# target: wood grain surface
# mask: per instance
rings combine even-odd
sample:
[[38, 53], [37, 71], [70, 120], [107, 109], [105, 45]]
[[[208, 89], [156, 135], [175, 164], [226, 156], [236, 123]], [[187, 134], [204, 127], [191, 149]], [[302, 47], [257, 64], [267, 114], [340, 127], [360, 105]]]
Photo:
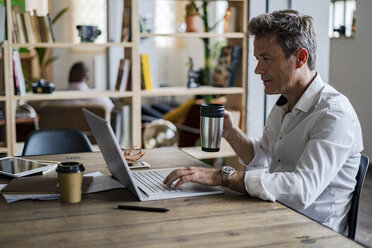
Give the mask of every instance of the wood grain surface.
[[[44, 201], [28, 200], [8, 204], [0, 198], [0, 248], [11, 247], [358, 247], [358, 244], [304, 216], [276, 202], [267, 202], [227, 190], [222, 195], [204, 196], [144, 202], [140, 202], [129, 192], [124, 189], [119, 189], [99, 193], [84, 195], [80, 203], [72, 204], [64, 204], [57, 200]], [[202, 162], [186, 154], [177, 148], [160, 148], [147, 151], [142, 160], [149, 162], [153, 168], [183, 166], [206, 166]], [[100, 171], [106, 175], [110, 175], [100, 153], [81, 153], [37, 157], [45, 160], [68, 161], [82, 161], [86, 168], [86, 173]], [[123, 204], [169, 208], [169, 212], [163, 213], [132, 211], [116, 209], [118, 204]], [[5, 177], [0, 177], [0, 183], [5, 183], [10, 180]], [[47, 176], [56, 176], [52, 173]]]

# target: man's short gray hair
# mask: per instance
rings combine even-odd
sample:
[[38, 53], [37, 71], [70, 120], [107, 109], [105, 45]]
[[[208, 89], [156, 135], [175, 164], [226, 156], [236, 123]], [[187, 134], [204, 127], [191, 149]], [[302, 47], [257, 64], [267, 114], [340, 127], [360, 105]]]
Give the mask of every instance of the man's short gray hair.
[[262, 14], [252, 19], [248, 26], [249, 33], [257, 38], [260, 38], [268, 36], [275, 35], [278, 42], [286, 56], [288, 58], [296, 51], [301, 48], [305, 48], [308, 52], [309, 55], [308, 60], [308, 66], [310, 70], [315, 70], [316, 52], [317, 45], [312, 17], [307, 15], [300, 15], [296, 10], [283, 10], [281, 11], [277, 11], [267, 14]]

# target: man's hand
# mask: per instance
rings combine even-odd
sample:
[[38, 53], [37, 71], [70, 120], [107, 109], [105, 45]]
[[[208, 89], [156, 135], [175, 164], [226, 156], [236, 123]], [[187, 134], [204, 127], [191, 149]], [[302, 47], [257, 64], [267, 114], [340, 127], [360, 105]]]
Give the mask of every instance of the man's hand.
[[175, 184], [175, 189], [177, 189], [183, 184], [189, 182], [199, 183], [200, 184], [210, 186], [216, 186], [221, 185], [221, 173], [219, 169], [212, 168], [194, 167], [189, 167], [187, 168], [177, 169], [171, 172], [165, 179], [163, 183], [169, 187], [177, 180], [179, 181]]
[[225, 138], [227, 137], [230, 132], [233, 128], [233, 121], [231, 112], [230, 112], [226, 110], [225, 109], [224, 124], [222, 136]]

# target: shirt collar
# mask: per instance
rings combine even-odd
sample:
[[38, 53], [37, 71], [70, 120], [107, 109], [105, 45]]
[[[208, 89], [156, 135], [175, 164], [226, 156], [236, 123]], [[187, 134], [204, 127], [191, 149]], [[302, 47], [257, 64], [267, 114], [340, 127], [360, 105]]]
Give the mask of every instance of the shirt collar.
[[321, 91], [325, 85], [320, 76], [318, 72], [316, 76], [314, 79], [302, 95], [296, 104], [294, 108], [304, 112], [308, 112], [308, 111]]
[[[323, 89], [324, 85], [325, 85], [320, 76], [318, 72], [316, 76], [314, 79], [302, 95], [294, 107], [292, 111], [294, 111], [299, 110], [304, 112], [308, 112], [314, 101], [319, 94], [319, 92]], [[283, 106], [283, 107], [287, 104], [287, 100], [282, 94], [277, 101], [276, 104], [278, 107]]]

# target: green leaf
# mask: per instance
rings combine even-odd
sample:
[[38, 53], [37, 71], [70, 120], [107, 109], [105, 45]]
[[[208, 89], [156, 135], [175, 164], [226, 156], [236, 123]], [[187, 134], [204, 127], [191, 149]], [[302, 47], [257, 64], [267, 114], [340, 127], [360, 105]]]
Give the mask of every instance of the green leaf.
[[43, 65], [44, 69], [45, 68], [50, 64], [51, 64], [58, 59], [58, 56], [54, 56], [52, 57], [51, 57], [45, 61], [45, 63]]
[[41, 69], [46, 53], [47, 49], [45, 48], [35, 48], [36, 51], [38, 55], [38, 62]]
[[67, 7], [58, 12], [54, 18], [52, 18], [52, 24], [53, 24], [67, 12], [69, 8]]

